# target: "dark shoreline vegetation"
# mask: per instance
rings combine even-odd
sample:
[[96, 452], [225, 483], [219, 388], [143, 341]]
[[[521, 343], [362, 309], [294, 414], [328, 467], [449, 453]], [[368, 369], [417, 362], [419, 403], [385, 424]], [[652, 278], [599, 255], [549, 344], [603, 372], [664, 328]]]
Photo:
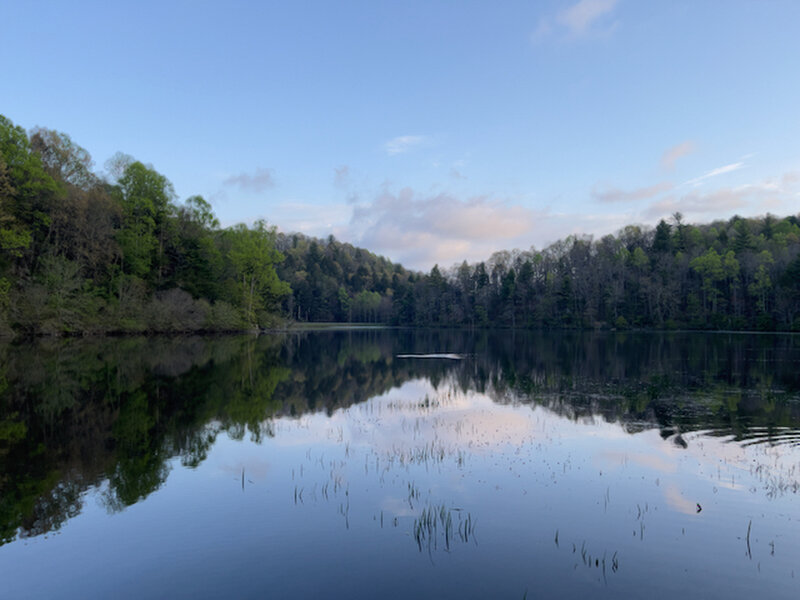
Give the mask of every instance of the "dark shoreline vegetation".
[[800, 222], [796, 216], [729, 219], [701, 225], [685, 224], [679, 212], [653, 229], [634, 225], [599, 240], [573, 235], [542, 250], [497, 252], [485, 262], [417, 273], [347, 243], [278, 232], [264, 222], [221, 229], [207, 201], [196, 195], [179, 205], [169, 180], [149, 166], [120, 153], [110, 160], [104, 178], [93, 173], [91, 156], [65, 134], [40, 128], [28, 133], [0, 115], [0, 336], [70, 335], [234, 331], [272, 328], [295, 322], [377, 323], [425, 327], [491, 327], [549, 329], [660, 329], [800, 331]]
[[[629, 434], [656, 428], [662, 437], [681, 447], [684, 434], [696, 431], [745, 444], [796, 445], [800, 439], [800, 376], [795, 366], [800, 340], [797, 336], [710, 335], [673, 333], [464, 331], [412, 329], [363, 329], [253, 336], [166, 336], [84, 339], [43, 338], [30, 343], [0, 343], [0, 544], [53, 531], [81, 512], [85, 490], [102, 487], [102, 502], [110, 512], [120, 511], [160, 489], [177, 459], [184, 467], [196, 467], [204, 461], [219, 436], [259, 441], [272, 436], [278, 420], [322, 412], [330, 415], [422, 378], [441, 389], [454, 388], [488, 395], [495, 403], [539, 406], [574, 421], [601, 419], [621, 426]], [[398, 359], [398, 353], [423, 354], [443, 347], [466, 355], [464, 361]]]

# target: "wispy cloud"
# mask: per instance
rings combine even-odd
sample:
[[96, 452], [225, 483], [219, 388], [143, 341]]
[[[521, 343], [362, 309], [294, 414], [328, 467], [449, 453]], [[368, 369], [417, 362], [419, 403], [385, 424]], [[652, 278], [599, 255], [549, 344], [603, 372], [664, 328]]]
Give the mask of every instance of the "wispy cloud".
[[737, 162], [713, 169], [698, 177], [688, 180], [683, 184], [686, 185], [696, 186], [709, 179], [725, 174], [741, 169], [745, 166], [745, 162]]
[[660, 162], [662, 168], [666, 170], [672, 170], [678, 160], [694, 152], [696, 148], [694, 142], [687, 140], [669, 148], [662, 155]]
[[666, 182], [662, 182], [651, 186], [628, 190], [624, 190], [613, 187], [601, 190], [595, 189], [592, 190], [592, 195], [595, 199], [605, 203], [626, 202], [631, 202], [645, 200], [653, 197], [670, 190], [674, 187], [672, 183]]
[[585, 33], [600, 19], [612, 11], [617, 4], [617, 0], [581, 0], [576, 4], [558, 14], [557, 21], [569, 29], [572, 35], [581, 35]]
[[396, 137], [384, 143], [384, 149], [388, 155], [394, 155], [404, 153], [422, 144], [428, 140], [427, 136], [419, 135], [406, 135]]
[[563, 34], [572, 39], [583, 37], [591, 33], [610, 33], [616, 26], [616, 22], [609, 23], [607, 18], [617, 6], [619, 0], [580, 0], [580, 1], [559, 12], [554, 16], [546, 16], [540, 19], [537, 27], [532, 35], [533, 41], [541, 41], [554, 34]]
[[744, 185], [742, 189], [751, 192], [756, 200], [755, 206], [758, 211], [766, 210], [796, 212], [797, 199], [800, 195], [800, 185], [800, 174], [794, 171], [789, 171], [778, 177], [771, 177], [757, 183]]
[[230, 187], [237, 187], [245, 191], [254, 192], [263, 192], [275, 186], [274, 178], [272, 169], [264, 168], [258, 168], [253, 174], [245, 173], [228, 177], [223, 181], [223, 185]]
[[781, 176], [780, 181], [783, 186], [789, 186], [800, 182], [800, 173], [795, 171], [791, 171], [786, 173]]

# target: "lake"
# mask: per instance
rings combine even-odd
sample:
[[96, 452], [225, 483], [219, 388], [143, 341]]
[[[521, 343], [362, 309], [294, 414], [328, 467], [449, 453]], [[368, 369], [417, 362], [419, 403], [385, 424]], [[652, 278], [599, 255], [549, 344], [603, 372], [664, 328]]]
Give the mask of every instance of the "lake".
[[796, 598], [800, 590], [800, 336], [731, 334], [553, 333], [369, 329], [343, 329], [257, 336], [48, 340], [0, 347], [0, 598], [677, 598]]

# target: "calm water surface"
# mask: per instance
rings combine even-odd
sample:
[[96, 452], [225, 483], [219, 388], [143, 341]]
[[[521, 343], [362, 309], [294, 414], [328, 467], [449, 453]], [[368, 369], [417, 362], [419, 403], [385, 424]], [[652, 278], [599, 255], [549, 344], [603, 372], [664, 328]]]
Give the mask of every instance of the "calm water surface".
[[593, 334], [376, 330], [343, 330], [253, 337], [49, 341], [0, 347], [0, 597], [5, 598], [636, 598], [797, 598], [800, 594], [800, 336]]

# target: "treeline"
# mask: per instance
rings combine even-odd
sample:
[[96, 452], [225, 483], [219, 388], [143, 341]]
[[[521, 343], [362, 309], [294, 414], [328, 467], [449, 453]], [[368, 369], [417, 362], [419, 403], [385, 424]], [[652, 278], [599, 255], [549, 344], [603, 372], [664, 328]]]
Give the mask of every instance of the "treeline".
[[419, 326], [601, 329], [650, 328], [765, 330], [800, 330], [800, 222], [797, 217], [734, 218], [703, 225], [685, 224], [679, 212], [653, 229], [634, 225], [600, 239], [572, 236], [542, 249], [503, 251], [482, 262], [417, 273], [329, 236], [326, 240], [278, 233], [263, 222], [221, 229], [207, 201], [196, 195], [179, 204], [169, 180], [151, 167], [120, 153], [111, 160], [104, 178], [93, 173], [91, 156], [65, 134], [38, 128], [29, 134], [0, 115], [0, 334], [58, 334], [160, 331], [239, 330], [272, 325], [284, 319], [305, 322], [356, 322]]
[[0, 114], [0, 333], [56, 334], [164, 331], [240, 330], [273, 322], [281, 297], [289, 292], [288, 285], [278, 279], [274, 266], [283, 258], [275, 248], [276, 231], [264, 223], [221, 229], [207, 201], [196, 195], [179, 204], [169, 180], [151, 167], [120, 153], [109, 162], [109, 175], [101, 178], [93, 172], [90, 154], [71, 140], [68, 135], [47, 129], [35, 129], [29, 134]]
[[573, 235], [542, 250], [496, 252], [488, 261], [441, 270], [437, 265], [427, 274], [413, 273], [372, 254], [333, 239], [317, 240], [298, 235], [278, 237], [278, 245], [288, 259], [278, 267], [280, 276], [290, 282], [294, 293], [284, 301], [284, 308], [295, 320], [380, 322], [400, 325], [535, 328], [632, 328], [768, 330], [800, 330], [800, 222], [796, 216], [779, 219], [771, 215], [755, 219], [737, 217], [704, 225], [687, 225], [677, 212], [669, 223], [663, 220], [653, 229], [633, 225], [598, 240]]

